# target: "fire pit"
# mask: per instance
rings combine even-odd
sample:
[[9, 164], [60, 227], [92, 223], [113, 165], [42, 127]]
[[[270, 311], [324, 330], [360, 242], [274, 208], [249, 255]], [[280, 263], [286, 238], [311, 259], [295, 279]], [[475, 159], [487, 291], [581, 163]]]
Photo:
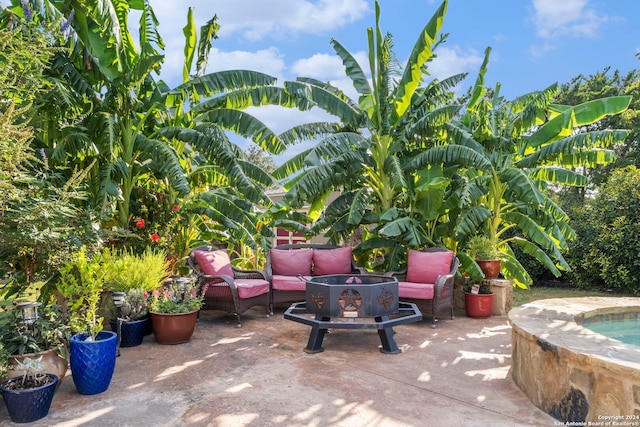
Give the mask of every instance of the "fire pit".
[[395, 354], [400, 352], [394, 338], [393, 326], [422, 320], [422, 315], [416, 304], [398, 302], [398, 283], [396, 278], [378, 275], [329, 275], [314, 277], [306, 282], [306, 301], [292, 304], [284, 315], [286, 319], [313, 326], [307, 346], [304, 350], [309, 353], [323, 352], [322, 343], [327, 330], [331, 328], [342, 329], [377, 329], [382, 344], [381, 353]]

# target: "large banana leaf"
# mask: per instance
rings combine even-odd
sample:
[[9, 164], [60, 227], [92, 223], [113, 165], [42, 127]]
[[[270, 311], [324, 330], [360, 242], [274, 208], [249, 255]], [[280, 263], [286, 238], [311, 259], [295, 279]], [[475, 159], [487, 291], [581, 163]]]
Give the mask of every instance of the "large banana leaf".
[[402, 76], [395, 91], [393, 103], [394, 107], [391, 113], [391, 125], [398, 123], [409, 108], [413, 94], [422, 80], [424, 64], [433, 57], [433, 50], [438, 43], [437, 38], [442, 27], [448, 4], [448, 0], [445, 0], [436, 11], [419, 36], [412, 50], [406, 65]]
[[367, 78], [364, 72], [355, 58], [336, 40], [332, 38], [331, 44], [338, 55], [342, 60], [347, 76], [353, 81], [354, 87], [359, 94], [363, 95], [372, 93], [372, 91]]
[[588, 185], [589, 180], [586, 176], [568, 169], [556, 167], [547, 167], [545, 168], [537, 168], [531, 171], [528, 175], [533, 179], [547, 182], [551, 182], [564, 185], [577, 186], [582, 187]]
[[[537, 165], [557, 163], [561, 155], [570, 154], [576, 153], [577, 149], [584, 149], [610, 147], [622, 143], [630, 132], [626, 130], [601, 130], [581, 133], [557, 140], [549, 144], [537, 148], [517, 162], [518, 167], [532, 167]], [[583, 165], [580, 163], [568, 165], [565, 160], [564, 165], [570, 167], [577, 167]]]
[[358, 107], [353, 104], [342, 92], [328, 83], [324, 83], [308, 78], [298, 78], [299, 82], [287, 82], [286, 87], [291, 91], [301, 90], [304, 86], [309, 93], [309, 98], [320, 108], [332, 115], [340, 119], [342, 123], [356, 127], [359, 126], [362, 120], [362, 114]]
[[527, 140], [528, 145], [532, 147], [536, 147], [555, 140], [559, 138], [568, 136], [572, 133], [574, 128], [594, 123], [605, 117], [618, 114], [626, 110], [629, 106], [631, 100], [631, 96], [621, 96], [617, 97], [609, 97], [586, 102], [565, 110], [551, 119], [532, 134]]
[[185, 37], [184, 58], [183, 71], [182, 70], [183, 78], [183, 82], [187, 82], [189, 80], [197, 43], [197, 34], [194, 16], [194, 8], [189, 6], [187, 14], [187, 23], [183, 29], [183, 34]]
[[206, 97], [210, 97], [216, 94], [254, 87], [270, 86], [276, 83], [277, 79], [269, 75], [255, 71], [245, 70], [226, 70], [195, 77], [173, 89], [167, 96], [167, 105], [173, 107], [184, 101], [185, 94], [189, 94], [195, 91], [201, 96]]
[[251, 139], [264, 150], [272, 154], [280, 154], [284, 151], [286, 147], [276, 134], [271, 131], [263, 122], [245, 112], [232, 109], [220, 108], [203, 113], [200, 117], [202, 121], [214, 124], [224, 129], [233, 131], [239, 135]]

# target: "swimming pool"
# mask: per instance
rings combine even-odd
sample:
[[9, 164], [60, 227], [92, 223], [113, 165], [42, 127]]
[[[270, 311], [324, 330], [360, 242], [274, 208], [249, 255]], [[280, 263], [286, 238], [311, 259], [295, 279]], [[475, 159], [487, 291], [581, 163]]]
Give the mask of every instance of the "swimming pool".
[[593, 331], [608, 337], [614, 339], [633, 345], [640, 346], [640, 320], [637, 316], [633, 319], [603, 319], [597, 318], [583, 322], [583, 326]]
[[512, 356], [511, 375], [515, 383], [537, 407], [564, 422], [582, 422], [574, 425], [586, 425], [590, 422], [604, 422], [602, 416], [630, 417], [615, 420], [631, 423], [618, 425], [640, 425], [640, 346], [625, 343], [589, 329], [587, 325], [596, 322], [616, 320], [636, 320], [640, 315], [640, 298], [626, 298], [587, 297], [583, 298], [551, 299], [535, 301], [509, 311], [509, 322], [512, 327]]

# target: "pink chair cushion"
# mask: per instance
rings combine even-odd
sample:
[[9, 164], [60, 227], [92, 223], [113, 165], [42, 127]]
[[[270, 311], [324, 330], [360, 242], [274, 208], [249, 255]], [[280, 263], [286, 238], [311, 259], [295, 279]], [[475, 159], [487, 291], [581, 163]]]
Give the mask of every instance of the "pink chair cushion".
[[433, 299], [434, 295], [434, 284], [430, 284], [410, 282], [398, 282], [398, 290], [399, 298], [411, 298], [415, 299], [428, 300]]
[[414, 250], [409, 250], [407, 265], [407, 281], [412, 282], [434, 284], [438, 276], [444, 274], [448, 274], [451, 269], [451, 263], [454, 255], [453, 251], [425, 252]]
[[289, 291], [306, 291], [306, 281], [309, 280], [310, 276], [304, 277], [304, 281], [295, 276], [277, 275], [272, 275], [272, 287], [274, 290]]
[[230, 259], [226, 251], [225, 250], [203, 251], [196, 250], [194, 253], [195, 259], [203, 273], [207, 275], [226, 275], [234, 277], [234, 275]]
[[[241, 299], [249, 298], [265, 294], [269, 292], [269, 282], [263, 279], [238, 279], [234, 281], [238, 290], [238, 294]], [[220, 282], [207, 284], [207, 289], [204, 294], [205, 296], [216, 297], [220, 296], [219, 292], [215, 292], [213, 288], [229, 288], [227, 282], [222, 281]], [[228, 295], [231, 295], [230, 290]]]
[[275, 275], [282, 275], [289, 276], [304, 275], [308, 276], [311, 275], [311, 263], [313, 255], [313, 250], [305, 249], [282, 250], [276, 249], [271, 249], [270, 253], [272, 272]]
[[268, 293], [270, 289], [269, 286], [269, 282], [263, 279], [236, 279], [235, 282], [238, 289], [238, 294], [241, 299], [244, 299], [254, 297]]
[[313, 254], [313, 276], [336, 274], [351, 274], [352, 248], [350, 247], [343, 247], [345, 248], [327, 249], [314, 249]]

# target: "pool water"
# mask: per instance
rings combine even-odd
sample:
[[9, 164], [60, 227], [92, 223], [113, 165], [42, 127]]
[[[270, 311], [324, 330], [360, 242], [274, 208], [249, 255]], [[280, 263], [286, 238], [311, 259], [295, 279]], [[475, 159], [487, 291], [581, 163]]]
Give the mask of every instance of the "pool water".
[[635, 319], [617, 320], [609, 320], [586, 322], [582, 325], [593, 331], [606, 336], [623, 342], [629, 344], [640, 346], [640, 318]]

